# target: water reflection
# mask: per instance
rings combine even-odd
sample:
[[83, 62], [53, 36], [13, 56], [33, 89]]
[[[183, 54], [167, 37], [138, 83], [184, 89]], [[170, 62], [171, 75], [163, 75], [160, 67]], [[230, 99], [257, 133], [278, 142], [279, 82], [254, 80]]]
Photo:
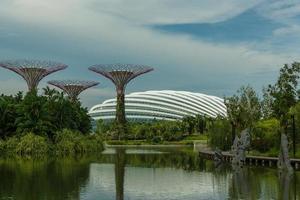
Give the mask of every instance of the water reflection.
[[81, 187], [86, 184], [89, 176], [89, 168], [88, 161], [84, 159], [72, 159], [46, 160], [18, 159], [4, 159], [0, 160], [0, 199], [9, 199], [7, 198], [27, 200], [40, 199], [79, 199], [80, 195], [79, 192]]
[[125, 174], [126, 156], [125, 149], [116, 149], [116, 153], [115, 158], [116, 156], [115, 163], [115, 176], [116, 194], [116, 200], [123, 200], [124, 198], [124, 178]]
[[152, 150], [114, 149], [105, 154], [95, 157], [35, 160], [27, 159], [0, 159], [0, 199], [82, 199], [91, 200], [95, 199], [112, 200], [143, 199], [148, 200], [167, 199], [184, 199], [188, 200], [197, 199], [300, 199], [300, 192], [298, 186], [300, 175], [298, 171], [290, 177], [283, 173], [279, 174], [277, 169], [254, 167], [248, 167], [233, 169], [227, 165], [222, 165], [215, 167], [213, 162], [206, 160], [187, 150], [172, 150], [168, 149]]

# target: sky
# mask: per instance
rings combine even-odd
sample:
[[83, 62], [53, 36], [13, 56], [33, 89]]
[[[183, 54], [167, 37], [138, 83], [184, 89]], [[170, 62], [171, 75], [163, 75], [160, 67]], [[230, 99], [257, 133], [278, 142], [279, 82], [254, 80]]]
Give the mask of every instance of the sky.
[[[222, 97], [234, 94], [241, 86], [250, 84], [260, 94], [263, 87], [273, 83], [277, 79], [279, 69], [285, 64], [300, 60], [300, 0], [294, 0], [178, 0], [25, 0], [0, 0], [0, 60], [15, 59], [36, 59], [56, 61], [69, 65], [67, 69], [53, 74], [42, 80], [39, 88], [45, 87], [48, 80], [77, 79], [99, 81], [100, 85], [81, 93], [80, 98], [84, 105], [88, 107], [100, 103], [104, 100], [115, 96], [115, 89], [113, 84], [107, 79], [86, 69], [95, 64], [125, 63], [150, 65], [156, 70], [135, 79], [127, 86], [126, 93], [138, 91], [170, 89], [198, 92]], [[0, 68], [0, 93], [13, 94], [20, 90], [27, 91], [25, 83], [19, 76], [5, 69]]]

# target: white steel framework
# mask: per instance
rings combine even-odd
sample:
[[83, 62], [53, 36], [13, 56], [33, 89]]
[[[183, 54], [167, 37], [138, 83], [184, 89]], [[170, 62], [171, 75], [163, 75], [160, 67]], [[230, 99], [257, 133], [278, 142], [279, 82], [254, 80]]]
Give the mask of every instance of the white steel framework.
[[[211, 117], [226, 116], [226, 107], [224, 103], [224, 100], [219, 97], [198, 93], [183, 91], [161, 90], [163, 91], [157, 91], [135, 92], [125, 96], [125, 108], [126, 118], [130, 120], [179, 120], [186, 116], [190, 116], [201, 115]], [[100, 119], [107, 120], [111, 120], [115, 118], [116, 106], [116, 98], [112, 99], [109, 99], [98, 105], [92, 107], [89, 112], [92, 118], [96, 120]]]

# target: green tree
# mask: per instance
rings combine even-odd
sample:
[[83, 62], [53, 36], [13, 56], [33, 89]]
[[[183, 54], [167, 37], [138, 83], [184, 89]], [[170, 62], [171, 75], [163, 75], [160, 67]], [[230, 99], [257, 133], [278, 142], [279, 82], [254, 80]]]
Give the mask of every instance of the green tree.
[[1, 112], [0, 119], [0, 138], [3, 138], [8, 136], [12, 136], [16, 131], [15, 120], [17, 116], [16, 109], [17, 104], [22, 100], [22, 93], [19, 93], [15, 96], [7, 96], [1, 95], [0, 98], [0, 114]]
[[31, 132], [38, 135], [48, 135], [48, 133], [54, 132], [54, 126], [51, 122], [48, 113], [46, 105], [46, 98], [41, 96], [37, 96], [37, 91], [32, 91], [27, 93], [23, 100], [17, 107], [17, 116], [16, 120], [17, 132], [22, 134], [23, 133], [27, 133]]
[[235, 130], [240, 131], [248, 127], [251, 128], [255, 122], [259, 120], [261, 116], [261, 107], [259, 99], [255, 91], [252, 87], [248, 86], [244, 87], [242, 87], [238, 90], [236, 94], [231, 97], [227, 98], [225, 98], [225, 103], [227, 107], [227, 111], [228, 117], [232, 126], [232, 131], [233, 139], [236, 132], [237, 131]]
[[297, 89], [300, 70], [300, 63], [296, 62], [295, 62], [290, 65], [286, 64], [280, 69], [280, 73], [279, 77], [277, 81], [274, 85], [269, 85], [268, 88], [269, 95], [273, 97], [272, 108], [274, 114], [280, 121], [281, 126], [284, 130], [285, 133], [287, 133], [288, 123], [288, 115], [290, 108], [296, 104], [298, 99], [299, 91]]
[[261, 101], [262, 117], [265, 119], [269, 119], [273, 117], [274, 115], [272, 108], [273, 100], [273, 99], [269, 92], [268, 93], [268, 88], [263, 88], [263, 100]]
[[183, 118], [182, 121], [182, 125], [183, 131], [189, 135], [191, 135], [193, 133], [195, 126], [195, 117], [191, 116], [187, 116]]

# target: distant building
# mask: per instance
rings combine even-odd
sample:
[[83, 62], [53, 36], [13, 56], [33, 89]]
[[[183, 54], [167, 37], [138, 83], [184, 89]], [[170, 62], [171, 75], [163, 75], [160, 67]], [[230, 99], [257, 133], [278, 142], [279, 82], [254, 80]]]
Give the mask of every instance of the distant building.
[[[125, 96], [125, 105], [126, 119], [135, 121], [160, 120], [179, 120], [186, 116], [203, 115], [210, 117], [226, 116], [226, 107], [223, 99], [218, 97], [204, 94], [184, 91], [161, 90], [161, 91], [134, 92]], [[106, 100], [101, 104], [96, 105], [91, 108], [89, 112], [90, 116], [95, 120], [101, 119], [106, 120], [111, 120], [115, 119], [116, 98]]]

